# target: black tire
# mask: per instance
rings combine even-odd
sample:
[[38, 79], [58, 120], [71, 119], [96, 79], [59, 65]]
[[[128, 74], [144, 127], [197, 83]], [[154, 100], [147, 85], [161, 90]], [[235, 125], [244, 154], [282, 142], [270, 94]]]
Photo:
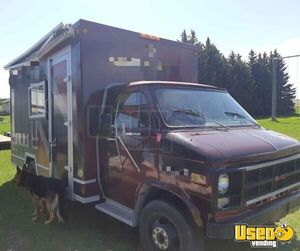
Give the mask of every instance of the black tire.
[[194, 222], [191, 221], [189, 216], [171, 204], [161, 200], [155, 200], [146, 205], [141, 214], [139, 224], [140, 239], [143, 250], [148, 251], [160, 250], [173, 251], [189, 251], [204, 250], [204, 238], [200, 230], [198, 232]]

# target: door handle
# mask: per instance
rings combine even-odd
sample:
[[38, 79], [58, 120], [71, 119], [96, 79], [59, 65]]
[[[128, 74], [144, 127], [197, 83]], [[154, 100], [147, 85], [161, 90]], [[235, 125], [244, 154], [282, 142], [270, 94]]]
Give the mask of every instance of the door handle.
[[67, 126], [71, 126], [71, 122], [70, 121], [66, 121], [65, 123], [64, 121], [64, 126], [69, 127]]

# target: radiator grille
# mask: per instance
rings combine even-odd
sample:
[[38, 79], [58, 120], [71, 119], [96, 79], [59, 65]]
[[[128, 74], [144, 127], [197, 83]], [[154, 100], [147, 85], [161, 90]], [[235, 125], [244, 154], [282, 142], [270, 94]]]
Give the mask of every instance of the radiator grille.
[[300, 159], [295, 159], [282, 163], [276, 164], [269, 166], [257, 169], [244, 172], [244, 181], [243, 183], [244, 193], [242, 197], [244, 202], [248, 201], [278, 190], [297, 183], [300, 182]]

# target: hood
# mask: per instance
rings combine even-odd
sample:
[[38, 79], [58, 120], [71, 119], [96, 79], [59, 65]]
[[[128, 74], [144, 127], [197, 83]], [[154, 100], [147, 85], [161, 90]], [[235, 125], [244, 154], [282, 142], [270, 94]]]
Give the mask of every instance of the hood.
[[261, 129], [232, 129], [228, 131], [177, 131], [168, 133], [166, 137], [172, 147], [172, 153], [174, 156], [197, 161], [215, 166], [226, 165], [226, 166], [237, 165], [262, 161], [285, 157], [292, 154], [300, 152], [300, 146], [299, 141], [285, 135], [275, 132], [260, 128]]

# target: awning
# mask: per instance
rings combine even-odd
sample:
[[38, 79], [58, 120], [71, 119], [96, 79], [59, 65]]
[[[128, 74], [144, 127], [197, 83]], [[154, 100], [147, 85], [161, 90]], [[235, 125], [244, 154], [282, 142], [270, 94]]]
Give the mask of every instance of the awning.
[[71, 37], [75, 35], [74, 34], [71, 24], [66, 24], [61, 23], [58, 25], [29, 49], [11, 62], [4, 66], [4, 69], [8, 70], [12, 70], [18, 68], [22, 66], [27, 66], [36, 65], [43, 56], [47, 54], [49, 51], [62, 42]]

